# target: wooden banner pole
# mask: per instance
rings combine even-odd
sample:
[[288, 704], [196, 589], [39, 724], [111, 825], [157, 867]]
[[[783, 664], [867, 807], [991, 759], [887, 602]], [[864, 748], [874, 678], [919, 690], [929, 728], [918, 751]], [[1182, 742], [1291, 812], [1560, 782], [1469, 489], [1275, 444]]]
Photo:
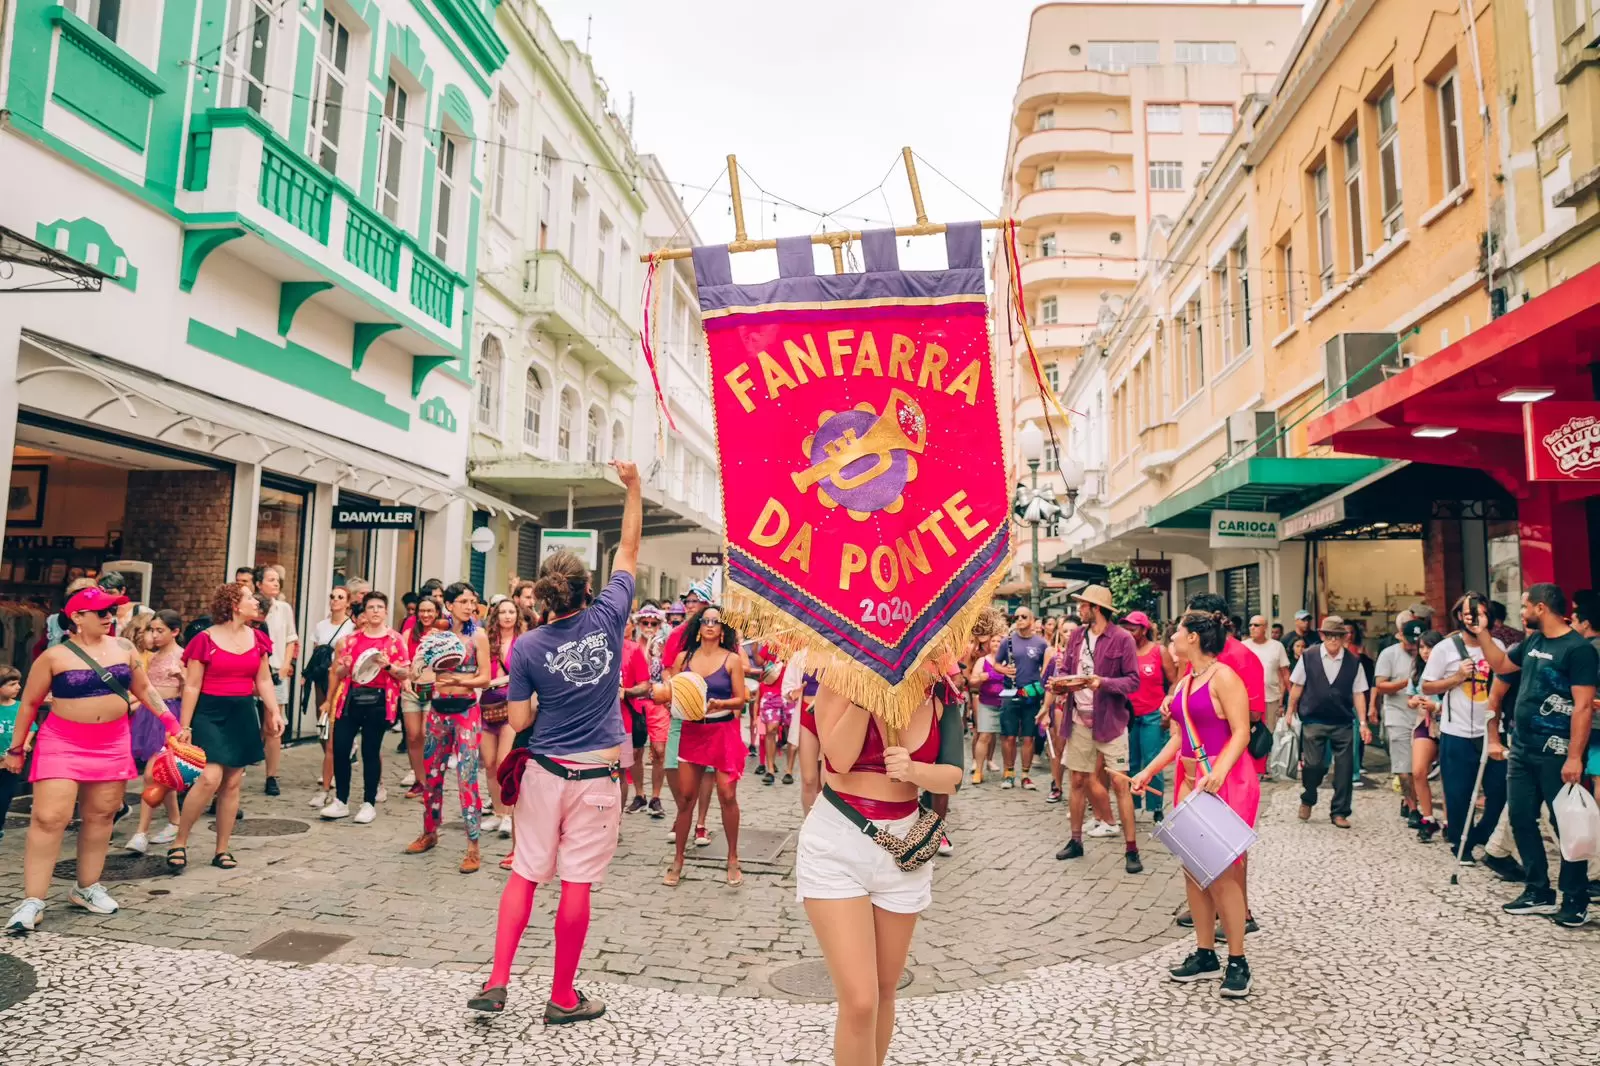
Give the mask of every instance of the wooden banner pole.
[[735, 154], [728, 154], [727, 162], [733, 213], [735, 221], [735, 243], [742, 245], [748, 243], [736, 158]]
[[908, 180], [913, 201], [917, 223], [919, 227], [928, 225], [928, 218], [924, 205], [914, 162], [912, 149], [908, 146], [902, 148], [902, 157]]

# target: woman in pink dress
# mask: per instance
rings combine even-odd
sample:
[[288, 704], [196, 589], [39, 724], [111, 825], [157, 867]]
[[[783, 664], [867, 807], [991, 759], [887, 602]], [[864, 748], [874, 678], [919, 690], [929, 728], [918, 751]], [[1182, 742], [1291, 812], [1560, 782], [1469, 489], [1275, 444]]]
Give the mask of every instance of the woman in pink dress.
[[[1173, 735], [1164, 749], [1130, 781], [1134, 795], [1142, 794], [1153, 778], [1177, 757], [1178, 771], [1175, 807], [1196, 790], [1214, 793], [1251, 826], [1255, 824], [1261, 790], [1253, 761], [1245, 757], [1250, 728], [1249, 700], [1242, 678], [1218, 659], [1228, 636], [1220, 620], [1209, 614], [1191, 611], [1183, 616], [1171, 640], [1171, 651], [1180, 664], [1189, 664], [1190, 672], [1176, 685], [1172, 699]], [[1205, 889], [1186, 875], [1186, 887], [1198, 948], [1170, 974], [1174, 981], [1189, 982], [1222, 978], [1222, 997], [1239, 999], [1249, 994], [1251, 983], [1245, 948], [1246, 911], [1243, 866], [1237, 861]], [[1225, 972], [1215, 952], [1216, 922], [1219, 915], [1228, 945], [1228, 958]]]
[[[723, 824], [728, 839], [727, 884], [732, 887], [743, 885], [737, 850], [739, 819], [736, 785], [743, 772], [748, 753], [739, 733], [739, 714], [747, 700], [743, 660], [736, 633], [723, 623], [721, 607], [711, 604], [687, 623], [682, 650], [670, 673], [691, 670], [705, 679], [707, 690], [706, 717], [700, 722], [683, 721], [678, 756], [679, 795], [697, 797], [705, 771], [714, 771]], [[680, 881], [693, 810], [692, 804], [679, 807], [675, 828], [675, 857], [662, 883], [672, 888]]]

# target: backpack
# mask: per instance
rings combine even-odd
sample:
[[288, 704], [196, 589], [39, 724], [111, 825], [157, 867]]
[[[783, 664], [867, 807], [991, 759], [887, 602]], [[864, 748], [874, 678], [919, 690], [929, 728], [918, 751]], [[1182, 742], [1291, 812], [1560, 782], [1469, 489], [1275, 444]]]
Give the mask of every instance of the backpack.
[[307, 679], [317, 686], [324, 687], [328, 684], [336, 647], [341, 633], [350, 622], [348, 616], [334, 632], [328, 643], [316, 646], [308, 657], [304, 670]]

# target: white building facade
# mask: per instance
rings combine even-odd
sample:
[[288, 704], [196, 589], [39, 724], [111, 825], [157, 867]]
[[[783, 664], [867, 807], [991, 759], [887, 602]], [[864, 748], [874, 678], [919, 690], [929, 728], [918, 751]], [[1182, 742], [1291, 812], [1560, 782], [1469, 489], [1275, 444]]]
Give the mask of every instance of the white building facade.
[[[472, 401], [473, 303], [482, 166], [475, 145], [490, 133], [490, 82], [506, 54], [490, 20], [494, 0], [450, 0], [427, 7], [390, 0], [320, 0], [284, 6], [257, 0], [202, 0], [196, 4], [20, 0], [0, 10], [0, 287], [15, 291], [0, 301], [0, 454], [11, 488], [0, 568], [0, 600], [28, 609], [55, 606], [69, 577], [132, 560], [143, 600], [194, 618], [236, 566], [283, 565], [303, 633], [320, 616], [329, 584], [361, 576], [397, 596], [427, 577], [460, 577], [470, 509], [510, 514], [512, 509], [466, 485], [467, 421]], [[93, 289], [47, 295], [43, 287]]]
[[[496, 23], [510, 58], [494, 80], [490, 135], [485, 146], [485, 185], [473, 344], [476, 389], [471, 409], [471, 478], [482, 490], [511, 500], [524, 515], [484, 508], [470, 516], [474, 527], [488, 527], [495, 537], [489, 552], [471, 554], [471, 577], [490, 593], [537, 572], [545, 531], [576, 530], [594, 533], [595, 561], [603, 572], [620, 533], [623, 490], [608, 462], [630, 458], [648, 472], [656, 456], [657, 435], [648, 428], [654, 403], [639, 339], [649, 181], [624, 122], [611, 110], [605, 86], [578, 45], [559, 36], [543, 9], [531, 2], [498, 7]], [[680, 581], [690, 569], [687, 552], [675, 572], [672, 556], [656, 556], [655, 540], [709, 527], [669, 470], [653, 477], [647, 491], [644, 564], [657, 588], [659, 572]]]

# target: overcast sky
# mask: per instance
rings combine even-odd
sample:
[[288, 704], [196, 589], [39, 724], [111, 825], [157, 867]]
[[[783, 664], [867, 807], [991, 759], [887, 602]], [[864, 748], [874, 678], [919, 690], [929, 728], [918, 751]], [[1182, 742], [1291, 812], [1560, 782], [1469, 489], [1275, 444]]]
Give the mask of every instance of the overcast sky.
[[[825, 224], [816, 212], [834, 212], [825, 227], [855, 229], [916, 221], [898, 155], [902, 144], [915, 149], [927, 213], [936, 222], [997, 215], [1009, 108], [1019, 78], [1033, 0], [815, 0], [798, 5], [742, 0], [542, 0], [561, 34], [589, 47], [597, 72], [610, 88], [616, 112], [625, 117], [633, 95], [635, 141], [640, 151], [658, 155], [672, 180], [696, 187], [678, 190], [690, 209], [715, 185], [693, 218], [703, 241], [731, 241], [733, 232], [724, 156], [736, 152], [741, 168], [747, 230], [752, 238], [816, 232]], [[739, 277], [752, 280], [775, 275], [775, 259], [756, 253], [735, 257]], [[902, 263], [942, 266], [942, 248], [907, 252], [902, 244]]]

